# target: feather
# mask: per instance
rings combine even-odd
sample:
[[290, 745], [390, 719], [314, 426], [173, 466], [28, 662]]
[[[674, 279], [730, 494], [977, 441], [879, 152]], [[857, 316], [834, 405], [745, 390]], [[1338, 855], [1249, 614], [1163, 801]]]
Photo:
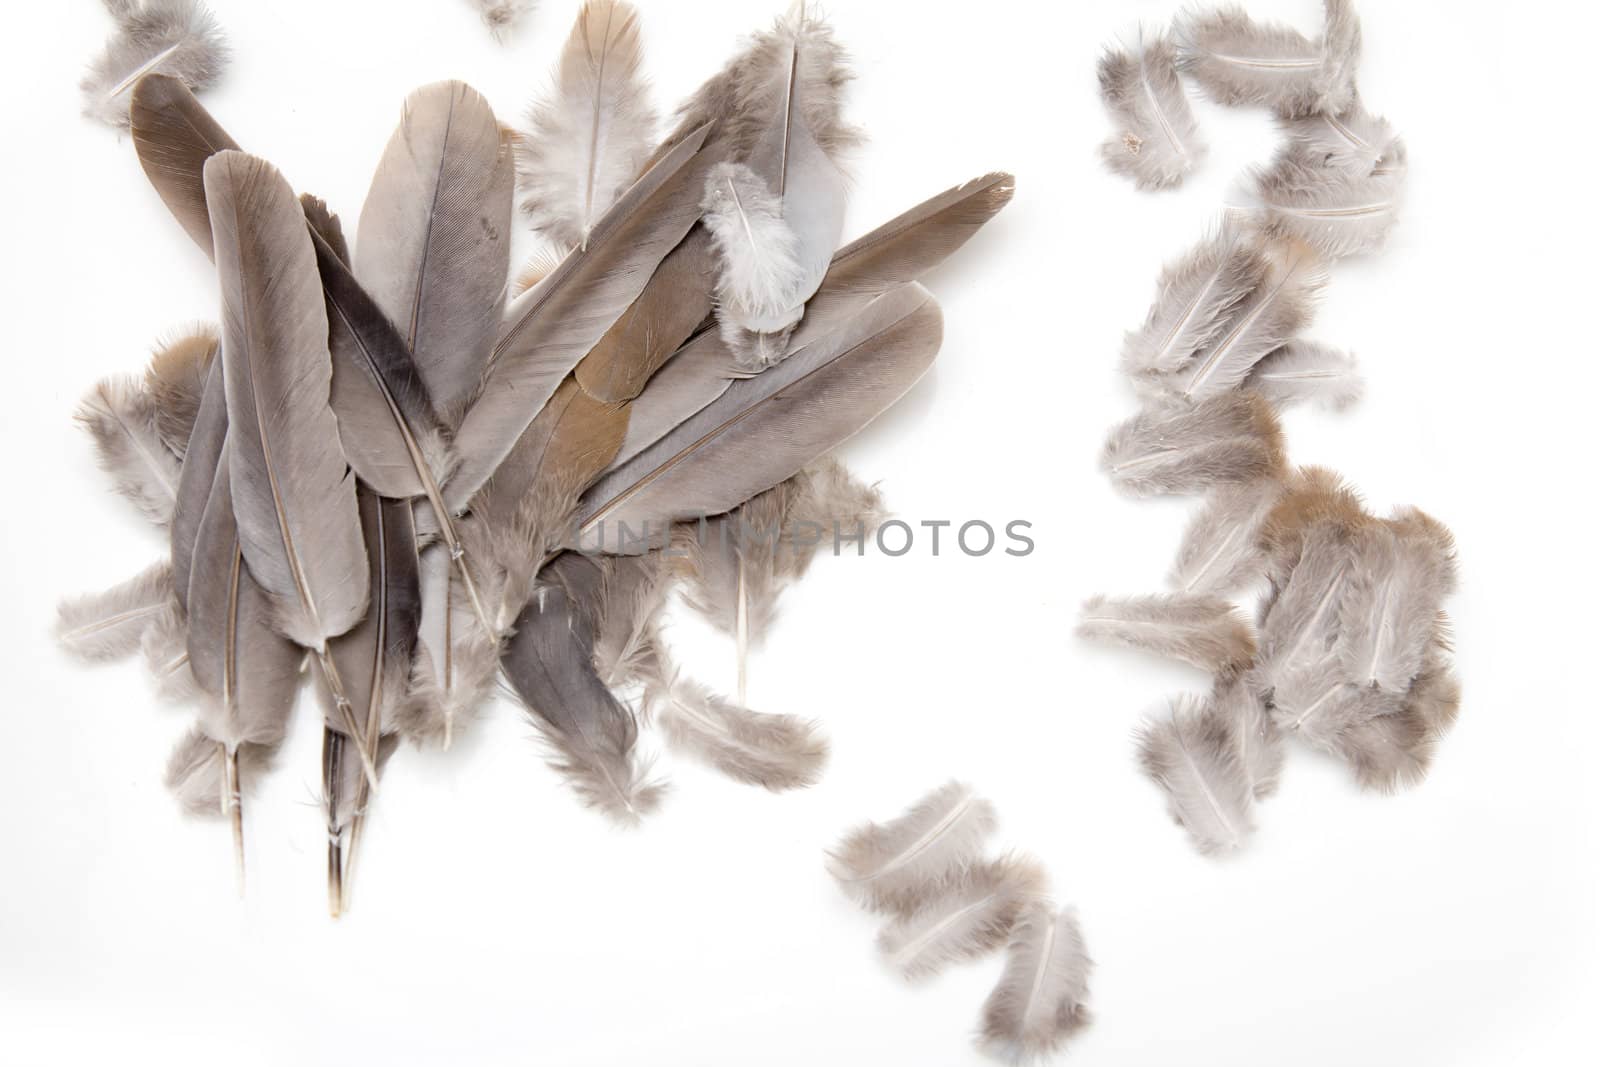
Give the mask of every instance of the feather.
[[721, 264], [716, 293], [718, 312], [724, 341], [738, 357], [742, 331], [778, 333], [793, 327], [803, 309], [796, 297], [806, 278], [799, 257], [799, 240], [783, 217], [783, 203], [748, 166], [724, 161], [712, 168], [705, 185], [702, 222], [710, 233]]
[[1325, 653], [1321, 658], [1283, 671], [1271, 689], [1271, 719], [1283, 735], [1295, 737], [1321, 749], [1336, 751], [1337, 738], [1348, 731], [1359, 728], [1373, 718], [1395, 713], [1400, 705], [1398, 697], [1356, 685], [1349, 681], [1335, 656]]
[[1196, 404], [1185, 404], [1146, 410], [1113, 429], [1102, 452], [1101, 465], [1118, 488], [1134, 496], [1198, 493], [1220, 485], [1248, 483], [1277, 476], [1283, 467], [1282, 432], [1266, 402], [1250, 394], [1226, 393]]
[[910, 982], [925, 978], [944, 970], [949, 964], [979, 958], [1006, 945], [1016, 920], [1047, 891], [1045, 874], [1032, 859], [1010, 855], [966, 868], [913, 913], [893, 918], [878, 934], [878, 947], [887, 964]]
[[908, 915], [920, 909], [963, 869], [975, 860], [995, 828], [996, 818], [992, 805], [965, 784], [951, 781], [922, 798], [902, 815], [884, 824], [868, 823], [843, 838], [828, 854], [828, 868], [847, 895], [875, 911]]
[[1435, 537], [1386, 525], [1373, 525], [1357, 533], [1350, 579], [1344, 586], [1338, 610], [1338, 639], [1335, 653], [1348, 681], [1392, 693], [1404, 693], [1422, 668], [1425, 652], [1433, 639], [1438, 613], [1444, 599], [1453, 591], [1455, 580], [1454, 561], [1447, 535], [1443, 546]]
[[[1009, 174], [995, 173], [947, 190], [883, 225], [840, 250], [789, 343], [796, 351], [836, 330], [876, 298], [925, 274], [962, 246], [1012, 198], [1015, 183]], [[615, 465], [624, 463], [720, 396], [741, 373], [718, 331], [706, 331], [694, 339], [660, 368], [632, 406], [626, 435]]]
[[1259, 529], [1283, 492], [1282, 484], [1273, 478], [1217, 488], [1209, 497], [1204, 507], [1190, 520], [1169, 580], [1175, 591], [1188, 595], [1227, 596], [1260, 579], [1266, 570], [1265, 557], [1258, 540]]
[[1180, 68], [1195, 79], [1219, 103], [1234, 106], [1265, 106], [1288, 118], [1345, 111], [1355, 99], [1354, 77], [1360, 49], [1360, 28], [1348, 0], [1324, 0], [1326, 20], [1323, 34], [1314, 42], [1288, 26], [1255, 24], [1241, 8], [1233, 6], [1181, 15], [1175, 32], [1180, 46]]
[[142, 380], [131, 378], [113, 378], [100, 381], [81, 403], [74, 418], [92, 437], [99, 464], [111, 477], [117, 492], [131, 501], [142, 514], [158, 527], [166, 528], [172, 520], [180, 473], [180, 461], [166, 446], [159, 429], [160, 416], [155, 399]]
[[1254, 215], [1264, 233], [1281, 239], [1304, 242], [1329, 260], [1372, 253], [1382, 248], [1396, 221], [1404, 178], [1404, 170], [1353, 176], [1333, 171], [1294, 148], [1281, 154], [1273, 164], [1255, 174], [1248, 203], [1232, 210]]
[[174, 594], [180, 608], [186, 608], [193, 556], [205, 510], [210, 498], [217, 468], [222, 461], [227, 437], [228, 423], [222, 360], [213, 359], [195, 416], [179, 478], [170, 533], [170, 552], [172, 561]]
[[[408, 679], [421, 616], [418, 557], [410, 504], [404, 501], [383, 500], [365, 486], [357, 496], [369, 563], [370, 609], [354, 628], [329, 642], [329, 649], [370, 749], [378, 752], [382, 735], [395, 733], [395, 713], [408, 694]], [[352, 805], [348, 838], [330, 852], [329, 882], [339, 885], [341, 911], [348, 905], [353, 869], [371, 794], [366, 780], [359, 778], [348, 786]], [[329, 704], [329, 689], [318, 690], [324, 701], [325, 730], [343, 731], [343, 716]], [[339, 810], [327, 810], [329, 826], [342, 824]], [[347, 791], [341, 786], [333, 800]]]
[[1086, 1002], [1092, 965], [1078, 919], [1072, 909], [1055, 910], [1048, 901], [1038, 900], [1027, 904], [1012, 927], [1004, 972], [983, 1006], [979, 1044], [985, 1051], [1009, 1063], [1025, 1063], [1053, 1053], [1092, 1020]]
[[483, 21], [497, 40], [503, 42], [515, 28], [517, 24], [535, 5], [534, 0], [472, 0], [474, 6], [478, 8]]
[[103, 592], [64, 600], [59, 604], [55, 633], [57, 641], [67, 651], [84, 660], [105, 661], [120, 659], [137, 651], [147, 630], [161, 615], [172, 596], [172, 574], [169, 564], [162, 562], [153, 565], [134, 577]]
[[206, 163], [205, 178], [222, 293], [222, 366], [230, 429], [227, 459], [241, 550], [252, 576], [271, 601], [274, 628], [319, 656], [325, 677], [355, 739], [368, 777], [376, 785], [374, 754], [365, 746], [336, 668], [327, 652], [327, 640], [347, 631], [363, 617], [368, 603], [368, 569], [355, 497], [355, 476], [347, 467], [328, 399], [331, 377], [327, 321], [311, 238], [300, 205], [281, 174], [265, 162], [239, 152], [222, 152]]
[[1396, 133], [1385, 119], [1369, 114], [1357, 104], [1345, 113], [1337, 115], [1322, 113], [1299, 119], [1280, 120], [1280, 128], [1298, 155], [1308, 161], [1352, 178], [1369, 177], [1396, 141]]
[[590, 537], [609, 550], [642, 551], [652, 532], [663, 534], [675, 521], [723, 512], [789, 477], [860, 429], [906, 392], [929, 367], [941, 340], [942, 321], [937, 305], [925, 290], [913, 284], [886, 294], [825, 342], [813, 344], [762, 375], [734, 383], [714, 402], [628, 462], [613, 469], [583, 496], [578, 538]]
[[1269, 578], [1280, 587], [1288, 580], [1289, 573], [1302, 556], [1306, 533], [1321, 526], [1344, 535], [1372, 521], [1363, 508], [1360, 498], [1335, 472], [1322, 468], [1304, 467], [1289, 476], [1283, 494], [1262, 525], [1260, 542], [1267, 554]]
[[1199, 348], [1190, 360], [1168, 373], [1156, 374], [1149, 387], [1170, 395], [1198, 400], [1234, 391], [1259, 361], [1294, 337], [1311, 319], [1314, 305], [1327, 279], [1326, 268], [1309, 247], [1293, 241], [1267, 242], [1256, 252], [1262, 271], [1242, 300], [1232, 309], [1213, 338]]
[[1125, 335], [1121, 359], [1124, 370], [1141, 393], [1163, 395], [1167, 381], [1188, 367], [1220, 338], [1237, 312], [1257, 288], [1269, 269], [1267, 260], [1259, 244], [1244, 239], [1237, 228], [1227, 227], [1163, 269], [1158, 284], [1158, 294], [1142, 327]]
[[212, 255], [212, 237], [203, 176], [204, 163], [214, 154], [239, 147], [201, 105], [180, 79], [153, 73], [140, 79], [132, 91], [131, 114], [132, 139], [141, 165], [154, 189], [186, 232], [208, 256]]
[[129, 92], [145, 75], [162, 74], [182, 81], [191, 90], [207, 89], [221, 74], [231, 56], [225, 37], [210, 10], [197, 0], [145, 0], [140, 4], [108, 1], [107, 5], [119, 27], [79, 84], [84, 97], [84, 115], [121, 129], [129, 126]]
[[592, 232], [588, 246], [568, 256], [554, 274], [513, 301], [488, 366], [482, 391], [467, 413], [454, 440], [461, 462], [446, 488], [446, 502], [454, 511], [462, 508], [493, 473], [561, 382], [641, 291], [655, 266], [695, 222], [699, 187], [704, 178], [698, 154], [706, 133], [700, 130], [643, 175], [605, 214]]
[[[272, 630], [272, 603], [245, 565], [233, 509], [230, 465], [225, 462], [217, 466], [213, 487], [197, 536], [188, 592], [187, 652], [189, 668], [201, 698], [195, 729], [217, 747], [223, 766], [222, 791], [216, 798], [220, 811], [230, 816], [234, 838], [234, 853], [242, 890], [244, 869], [243, 822], [240, 797], [241, 747], [247, 744], [273, 750], [283, 741], [299, 684], [302, 651]], [[182, 798], [184, 788], [173, 785]]]
[[634, 751], [638, 729], [633, 713], [612, 695], [596, 674], [593, 663], [595, 605], [599, 602], [600, 569], [594, 560], [568, 552], [544, 570], [548, 580], [518, 618], [501, 656], [501, 667], [512, 688], [552, 749], [552, 763], [584, 801], [623, 825], [631, 825], [658, 805], [664, 786], [646, 779], [647, 771]]
[[571, 246], [582, 246], [599, 218], [642, 171], [651, 151], [657, 119], [641, 69], [643, 60], [638, 14], [631, 5], [620, 0], [588, 0], [580, 10], [560, 57], [553, 92], [529, 110], [529, 130], [518, 153], [518, 178], [524, 194], [522, 206], [536, 229], [552, 240]]
[[[221, 746], [198, 727], [191, 727], [174, 748], [169, 758], [164, 775], [164, 783], [187, 815], [198, 818], [231, 816], [232, 807], [225, 811], [219, 804], [219, 797], [231, 796], [233, 790], [228, 777], [234, 773]], [[246, 743], [239, 746], [236, 770], [242, 793], [248, 793], [250, 784], [261, 779], [271, 768], [278, 747]]]
[[1244, 680], [1218, 680], [1202, 715], [1224, 722], [1237, 740], [1240, 763], [1256, 800], [1264, 799], [1276, 791], [1287, 754], [1285, 739], [1259, 695]]
[[1232, 673], [1249, 663], [1256, 650], [1255, 636], [1249, 623], [1228, 601], [1215, 596], [1167, 594], [1119, 598], [1096, 596], [1084, 604], [1076, 634], [1082, 638], [1123, 645], [1182, 661], [1215, 673]]
[[1352, 559], [1348, 533], [1332, 524], [1319, 524], [1304, 532], [1299, 556], [1262, 618], [1260, 643], [1261, 651], [1256, 666], [1261, 688], [1268, 690], [1296, 669], [1315, 665], [1327, 655], [1338, 633], [1340, 606], [1348, 582]]
[[198, 412], [211, 365], [220, 346], [220, 340], [215, 327], [209, 324], [202, 324], [175, 335], [158, 345], [145, 372], [144, 383], [154, 405], [157, 431], [166, 449], [181, 461], [185, 455]]
[[1374, 717], [1348, 728], [1333, 741], [1335, 751], [1349, 766], [1362, 786], [1373, 791], [1386, 793], [1420, 783], [1425, 776], [1432, 760], [1436, 737], [1413, 706], [1404, 706], [1399, 713]]
[[675, 749], [721, 771], [730, 778], [776, 791], [807, 787], [818, 780], [829, 749], [816, 724], [790, 715], [760, 714], [726, 700], [691, 680], [675, 678], [666, 689], [651, 694], [651, 701], [668, 743]]
[[1142, 769], [1166, 795], [1168, 811], [1175, 822], [1184, 828], [1201, 854], [1216, 855], [1238, 850], [1253, 831], [1251, 779], [1241, 760], [1237, 737], [1229, 721], [1219, 716], [1206, 714], [1204, 705], [1191, 697], [1174, 698], [1167, 717], [1146, 722], [1139, 739], [1139, 758]]
[[662, 553], [647, 553], [641, 556], [609, 557], [600, 561], [603, 575], [601, 599], [597, 613], [594, 661], [597, 674], [609, 688], [636, 683], [659, 686], [667, 682], [659, 639], [659, 621], [672, 586]]
[[442, 82], [419, 89], [407, 98], [401, 122], [379, 163], [360, 218], [353, 274], [400, 331], [439, 417], [449, 426], [458, 425], [465, 407], [477, 389], [498, 328], [508, 274], [514, 164], [509, 145], [486, 100], [462, 82]]
[[490, 694], [499, 657], [499, 641], [477, 622], [461, 584], [460, 571], [453, 566], [448, 547], [439, 543], [422, 550], [420, 557], [421, 616], [406, 700], [395, 712], [395, 727], [418, 745], [436, 743], [448, 749], [455, 736], [474, 716]]
[[201, 699], [202, 695], [189, 667], [187, 644], [188, 636], [188, 615], [172, 596], [167, 603], [146, 629], [139, 646], [146, 665], [154, 680], [158, 694], [163, 700], [176, 704], [191, 704]]
[[1206, 147], [1201, 143], [1186, 93], [1177, 73], [1177, 53], [1171, 41], [1163, 35], [1141, 44], [1134, 54], [1118, 49], [1107, 49], [1098, 66], [1101, 99], [1117, 128], [1115, 135], [1101, 146], [1101, 157], [1114, 172], [1130, 177], [1141, 190], [1177, 187], [1204, 157]]
[[1244, 383], [1245, 387], [1261, 395], [1279, 409], [1304, 401], [1311, 401], [1331, 410], [1341, 410], [1357, 402], [1363, 394], [1365, 385], [1353, 355], [1319, 343], [1296, 339], [1271, 353], [1254, 367]]
[[[361, 802], [371, 796], [370, 790], [363, 797], [357, 785], [363, 773], [360, 763], [349, 758], [351, 738], [342, 731], [326, 728], [323, 732], [322, 757], [322, 803], [326, 825], [329, 915], [338, 919], [343, 912], [349, 895], [346, 880], [350, 875], [350, 865], [345, 859], [345, 843], [354, 834], [356, 825], [363, 820], [366, 812]], [[398, 738], [392, 734], [381, 738], [375, 754], [375, 766], [380, 771], [398, 747]]]
[[[826, 273], [841, 236], [847, 192], [839, 158], [859, 141], [859, 134], [841, 121], [843, 89], [850, 79], [844, 54], [827, 26], [802, 1], [766, 33], [757, 36], [743, 56], [734, 81], [727, 130], [734, 160], [747, 166], [780, 206], [782, 220], [793, 239], [793, 258], [798, 270], [787, 275], [788, 309], [730, 306], [718, 311], [739, 366], [755, 371], [781, 360], [786, 351], [788, 333]], [[724, 256], [722, 289], [729, 290], [731, 264]]]

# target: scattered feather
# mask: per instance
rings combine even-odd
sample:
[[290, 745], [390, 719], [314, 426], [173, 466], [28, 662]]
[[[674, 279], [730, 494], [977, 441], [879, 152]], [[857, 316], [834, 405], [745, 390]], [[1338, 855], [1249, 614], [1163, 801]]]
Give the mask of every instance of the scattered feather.
[[1148, 651], [1161, 656], [1177, 659], [1215, 673], [1233, 673], [1249, 663], [1256, 650], [1255, 637], [1250, 623], [1230, 602], [1215, 596], [1170, 594], [1119, 598], [1096, 596], [1085, 603], [1076, 632], [1080, 637]]
[[167, 447], [160, 430], [160, 412], [152, 392], [138, 379], [113, 378], [101, 381], [80, 404], [75, 417], [93, 439], [99, 464], [111, 477], [118, 493], [132, 502], [147, 519], [164, 529], [172, 520], [181, 469], [180, 460]]
[[1009, 1063], [1022, 1064], [1057, 1052], [1064, 1043], [1092, 1021], [1086, 1003], [1093, 962], [1088, 955], [1078, 918], [1071, 909], [1055, 910], [1048, 901], [1034, 900], [1025, 907], [1011, 930], [1004, 972], [983, 1007], [979, 1044], [985, 1051]]
[[878, 947], [887, 964], [910, 982], [930, 977], [954, 963], [982, 957], [1006, 945], [1015, 922], [1027, 907], [1042, 898], [1047, 890], [1045, 873], [1030, 857], [1008, 856], [967, 867], [912, 912], [892, 919], [878, 934]]
[[1179, 594], [1227, 596], [1259, 580], [1266, 572], [1265, 556], [1259, 545], [1259, 530], [1284, 490], [1277, 479], [1264, 479], [1254, 482], [1218, 487], [1188, 525], [1169, 582]]
[[1332, 410], [1343, 410], [1360, 400], [1366, 386], [1353, 355], [1316, 342], [1296, 339], [1271, 353], [1254, 367], [1245, 381], [1245, 387], [1263, 396], [1278, 410], [1302, 402], [1311, 402]]
[[145, 634], [161, 615], [172, 598], [172, 575], [169, 563], [163, 562], [152, 565], [138, 575], [103, 592], [61, 601], [54, 635], [63, 648], [79, 658], [95, 661], [108, 661], [122, 658], [138, 651]]
[[1244, 767], [1235, 730], [1225, 718], [1207, 714], [1204, 705], [1189, 696], [1173, 700], [1168, 717], [1145, 724], [1139, 741], [1139, 760], [1144, 771], [1166, 795], [1169, 814], [1187, 832], [1202, 855], [1220, 855], [1238, 850], [1253, 831], [1251, 778]]
[[210, 10], [197, 0], [104, 0], [119, 27], [80, 82], [86, 116], [121, 129], [130, 125], [130, 91], [142, 76], [153, 73], [169, 75], [182, 81], [191, 90], [200, 91], [210, 86], [220, 76], [231, 55], [225, 37]]
[[202, 324], [174, 336], [157, 347], [146, 370], [144, 381], [154, 407], [157, 432], [168, 450], [181, 461], [185, 455], [198, 412], [210, 367], [220, 348], [220, 339], [215, 325]]
[[1181, 69], [1194, 78], [1219, 103], [1234, 106], [1265, 106], [1286, 117], [1301, 117], [1321, 112], [1337, 114], [1346, 110], [1355, 99], [1354, 77], [1360, 49], [1360, 27], [1347, 0], [1325, 0], [1325, 30], [1315, 42], [1290, 27], [1256, 23], [1237, 5], [1180, 15], [1175, 33], [1179, 43]]
[[478, 9], [483, 20], [497, 41], [503, 42], [515, 29], [520, 20], [534, 8], [536, 0], [472, 0], [473, 5]]
[[1229, 393], [1195, 404], [1176, 405], [1146, 410], [1113, 429], [1102, 452], [1101, 465], [1117, 487], [1134, 496], [1204, 492], [1218, 485], [1246, 483], [1277, 476], [1283, 465], [1282, 432], [1269, 406], [1260, 398], [1240, 393]]
[[1206, 149], [1200, 141], [1185, 89], [1178, 76], [1176, 51], [1171, 41], [1163, 35], [1142, 44], [1135, 53], [1111, 48], [1100, 58], [1099, 78], [1102, 101], [1117, 126], [1116, 134], [1101, 146], [1101, 156], [1114, 172], [1130, 177], [1140, 189], [1162, 189], [1176, 186], [1200, 163]]
[[815, 723], [787, 715], [760, 714], [735, 705], [694, 682], [679, 677], [666, 690], [651, 694], [651, 703], [670, 746], [713, 767], [735, 780], [777, 791], [806, 787], [817, 782], [829, 748]]
[[921, 907], [962, 869], [974, 860], [995, 827], [995, 813], [990, 803], [961, 782], [949, 782], [920, 800], [902, 815], [886, 824], [869, 823], [849, 834], [829, 853], [829, 868], [845, 893], [865, 906], [878, 911], [908, 915]]

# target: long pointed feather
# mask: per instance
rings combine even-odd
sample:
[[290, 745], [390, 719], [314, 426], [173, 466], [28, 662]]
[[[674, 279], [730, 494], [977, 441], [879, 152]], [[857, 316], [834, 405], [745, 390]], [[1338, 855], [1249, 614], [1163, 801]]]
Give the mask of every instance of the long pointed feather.
[[175, 596], [180, 606], [186, 606], [193, 556], [205, 510], [210, 497], [218, 465], [222, 462], [227, 438], [228, 418], [221, 358], [213, 360], [195, 417], [180, 474], [171, 527], [170, 546]]
[[203, 176], [205, 161], [218, 152], [239, 148], [179, 79], [155, 73], [142, 78], [133, 89], [131, 111], [132, 138], [140, 163], [154, 188], [182, 227], [207, 255], [212, 256], [212, 237]]

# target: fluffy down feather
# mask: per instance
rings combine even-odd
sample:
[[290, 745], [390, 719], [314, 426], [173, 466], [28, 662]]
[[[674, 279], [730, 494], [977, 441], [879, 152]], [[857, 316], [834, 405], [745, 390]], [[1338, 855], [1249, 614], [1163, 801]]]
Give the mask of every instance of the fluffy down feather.
[[216, 327], [210, 324], [200, 324], [176, 335], [158, 345], [145, 372], [145, 386], [154, 405], [157, 430], [164, 444], [180, 460], [185, 456], [211, 365], [221, 343]]
[[1169, 582], [1181, 594], [1227, 596], [1262, 578], [1266, 570], [1265, 557], [1259, 545], [1259, 530], [1284, 490], [1277, 479], [1264, 479], [1254, 482], [1218, 488], [1188, 525]]
[[100, 467], [110, 475], [118, 493], [131, 501], [146, 518], [162, 529], [171, 523], [181, 469], [179, 458], [166, 446], [160, 431], [160, 412], [152, 394], [142, 381], [130, 377], [101, 380], [81, 403], [74, 418], [92, 437]]
[[1286, 117], [1300, 117], [1323, 112], [1337, 114], [1346, 110], [1355, 98], [1354, 76], [1360, 50], [1360, 27], [1348, 0], [1325, 0], [1326, 25], [1320, 38], [1314, 42], [1288, 26], [1256, 24], [1239, 6], [1187, 13], [1179, 18], [1176, 34], [1180, 43], [1181, 65], [1219, 103], [1236, 106], [1264, 105]]
[[1248, 620], [1228, 601], [1219, 597], [1172, 594], [1117, 598], [1096, 595], [1084, 605], [1077, 630], [1079, 637], [1126, 646], [1177, 659], [1214, 673], [1233, 674], [1249, 663], [1256, 650], [1255, 636]]
[[725, 162], [713, 167], [706, 180], [702, 221], [710, 233], [721, 264], [717, 292], [719, 322], [731, 349], [738, 344], [738, 330], [783, 334], [798, 321], [804, 303], [796, 299], [805, 280], [796, 236], [784, 219], [782, 200], [773, 194], [758, 175], [744, 164]]
[[107, 661], [123, 658], [138, 650], [147, 630], [160, 618], [172, 599], [172, 573], [169, 563], [160, 562], [128, 580], [103, 592], [61, 601], [54, 635], [65, 650], [84, 660]]
[[807, 787], [817, 781], [829, 749], [816, 724], [790, 715], [760, 714], [727, 701], [697, 683], [680, 677], [649, 698], [670, 746], [709, 765], [733, 779], [775, 791]]
[[1133, 53], [1110, 48], [1099, 61], [1099, 77], [1102, 100], [1117, 127], [1115, 135], [1101, 146], [1102, 157], [1111, 170], [1131, 178], [1141, 190], [1176, 187], [1204, 156], [1205, 148], [1200, 141], [1185, 91], [1177, 71], [1175, 46], [1164, 36], [1158, 36]]
[[84, 114], [114, 127], [125, 128], [129, 125], [130, 89], [144, 74], [157, 73], [171, 75], [196, 92], [210, 86], [220, 75], [231, 56], [224, 35], [210, 10], [197, 0], [105, 0], [119, 27], [80, 82], [84, 103]]
[[977, 855], [995, 827], [995, 813], [990, 803], [964, 784], [951, 781], [919, 800], [904, 814], [886, 824], [869, 823], [850, 833], [828, 853], [828, 867], [846, 894], [872, 910], [908, 915], [921, 907]]
[[1042, 869], [1029, 857], [1008, 856], [967, 867], [912, 913], [892, 919], [878, 935], [878, 947], [887, 964], [910, 982], [932, 976], [951, 964], [982, 957], [1006, 945], [1016, 920], [1030, 904], [1042, 899], [1047, 890], [1047, 880]]
[[1279, 410], [1297, 403], [1310, 402], [1331, 410], [1342, 410], [1359, 401], [1366, 387], [1355, 358], [1349, 353], [1316, 342], [1296, 339], [1270, 354], [1254, 367], [1243, 385], [1265, 398]]
[[1172, 404], [1146, 410], [1113, 429], [1102, 452], [1101, 465], [1118, 488], [1134, 496], [1204, 492], [1217, 485], [1246, 483], [1279, 475], [1283, 465], [1282, 434], [1275, 415], [1263, 399], [1249, 394], [1227, 393], [1196, 404]]
[[[169, 758], [164, 777], [164, 784], [172, 792], [185, 813], [194, 817], [226, 817], [231, 809], [225, 790], [225, 754], [223, 745], [203, 733], [199, 727], [192, 727], [175, 746]], [[248, 743], [239, 745], [239, 781], [242, 786], [257, 781], [269, 771], [279, 746]]]
[[1055, 910], [1048, 901], [1039, 900], [1028, 903], [1012, 929], [1003, 975], [984, 1004], [979, 1043], [984, 1050], [1008, 1063], [1021, 1064], [1055, 1052], [1070, 1038], [1092, 1021], [1086, 1002], [1092, 966], [1078, 920], [1072, 909]]
[[1174, 821], [1184, 828], [1201, 854], [1216, 855], [1238, 850], [1253, 831], [1252, 811], [1254, 790], [1240, 754], [1239, 742], [1231, 723], [1219, 716], [1207, 714], [1204, 706], [1189, 696], [1174, 699], [1168, 717], [1146, 723], [1139, 741], [1139, 760], [1144, 771], [1166, 795], [1168, 810]]

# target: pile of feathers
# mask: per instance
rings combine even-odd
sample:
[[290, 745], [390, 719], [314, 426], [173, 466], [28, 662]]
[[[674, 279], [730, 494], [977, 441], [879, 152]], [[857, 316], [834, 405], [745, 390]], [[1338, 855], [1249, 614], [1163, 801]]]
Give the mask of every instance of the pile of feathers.
[[[1254, 174], [1216, 233], [1163, 271], [1147, 321], [1126, 337], [1121, 366], [1143, 402], [1140, 413], [1112, 430], [1101, 463], [1116, 487], [1134, 496], [1205, 494], [1178, 552], [1166, 595], [1093, 598], [1084, 608], [1079, 633], [1186, 661], [1214, 674], [1210, 695], [1175, 699], [1167, 716], [1146, 724], [1140, 742], [1140, 763], [1166, 795], [1169, 811], [1204, 854], [1230, 853], [1253, 833], [1256, 803], [1275, 791], [1291, 737], [1346, 763], [1364, 787], [1385, 791], [1420, 781], [1461, 703], [1443, 604], [1457, 583], [1452, 536], [1440, 522], [1410, 506], [1380, 518], [1331, 470], [1289, 466], [1276, 411], [1303, 400], [1340, 408], [1358, 398], [1362, 384], [1349, 355], [1302, 337], [1333, 260], [1378, 250], [1394, 223], [1407, 164], [1404, 145], [1385, 120], [1364, 108], [1355, 85], [1361, 28], [1347, 0], [1327, 0], [1325, 32], [1313, 40], [1288, 27], [1257, 24], [1237, 8], [1186, 14], [1173, 32], [1103, 56], [1100, 70], [1103, 99], [1118, 128], [1102, 149], [1109, 166], [1147, 189], [1178, 184], [1204, 156], [1182, 79], [1191, 78], [1220, 104], [1270, 108], [1284, 136], [1276, 160]], [[1252, 618], [1231, 599], [1266, 586]]]
[[[453, 81], [411, 95], [350, 236], [330, 208], [244, 149], [159, 62], [132, 81], [126, 105], [134, 146], [156, 193], [217, 269], [221, 322], [162, 344], [143, 375], [101, 382], [78, 411], [117, 490], [170, 535], [171, 555], [115, 589], [62, 604], [58, 634], [69, 650], [98, 661], [142, 651], [166, 696], [197, 708], [196, 723], [171, 756], [166, 782], [188, 811], [230, 819], [242, 876], [242, 796], [279, 748], [303, 684], [316, 691], [324, 729], [321, 777], [332, 913], [347, 906], [350, 865], [388, 757], [402, 740], [444, 746], [469, 725], [501, 677], [549, 744], [553, 762], [585, 802], [626, 823], [651, 810], [662, 792], [636, 752], [641, 722], [653, 717], [671, 746], [744, 780], [780, 790], [812, 782], [827, 751], [811, 722], [755, 712], [680, 675], [660, 640], [660, 614], [675, 587], [746, 649], [758, 640], [784, 586], [807, 570], [819, 541], [792, 535], [801, 526], [870, 531], [883, 505], [826, 454], [906, 393], [928, 368], [942, 339], [939, 306], [916, 279], [954, 252], [1011, 199], [1013, 180], [995, 173], [941, 193], [843, 247], [844, 155], [860, 137], [842, 118], [847, 61], [828, 28], [802, 7], [757, 36], [683, 106], [662, 139], [644, 87], [638, 16], [620, 0], [590, 0], [578, 16], [549, 93], [518, 133], [502, 126], [479, 93]], [[556, 250], [512, 279], [508, 243], [518, 209]]]

